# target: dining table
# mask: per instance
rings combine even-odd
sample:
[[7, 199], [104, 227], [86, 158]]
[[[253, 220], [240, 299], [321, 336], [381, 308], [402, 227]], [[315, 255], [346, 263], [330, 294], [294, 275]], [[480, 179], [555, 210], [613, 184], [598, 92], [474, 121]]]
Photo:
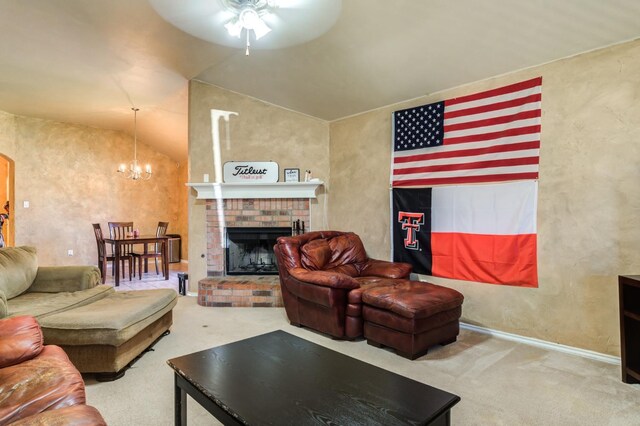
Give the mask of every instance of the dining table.
[[[163, 272], [165, 281], [169, 279], [168, 245], [169, 236], [164, 235], [160, 236], [152, 235], [139, 235], [137, 236], [127, 236], [123, 238], [105, 238], [104, 241], [108, 244], [112, 244], [114, 259], [114, 264], [115, 286], [119, 286], [120, 280], [120, 264], [122, 249], [123, 246], [133, 244], [142, 244], [144, 248], [144, 253], [147, 253], [149, 244], [160, 244], [162, 256]], [[147, 268], [145, 264], [145, 272], [147, 272]]]

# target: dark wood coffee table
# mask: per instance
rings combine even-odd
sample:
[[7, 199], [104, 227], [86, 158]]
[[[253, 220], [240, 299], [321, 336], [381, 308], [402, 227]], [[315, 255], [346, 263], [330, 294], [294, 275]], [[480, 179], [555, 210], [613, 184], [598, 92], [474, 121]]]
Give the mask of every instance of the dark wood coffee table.
[[461, 399], [457, 396], [366, 363], [281, 331], [276, 331], [262, 335], [172, 359], [167, 362], [175, 370], [175, 425], [186, 425], [186, 394], [193, 398], [225, 425], [250, 424], [297, 425], [324, 424], [347, 425], [390, 425], [423, 424], [450, 425], [450, 409]]

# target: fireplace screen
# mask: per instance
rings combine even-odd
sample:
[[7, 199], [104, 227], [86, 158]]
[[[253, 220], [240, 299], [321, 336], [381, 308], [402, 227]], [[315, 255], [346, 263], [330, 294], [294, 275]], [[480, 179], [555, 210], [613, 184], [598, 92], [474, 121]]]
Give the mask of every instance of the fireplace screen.
[[280, 236], [291, 236], [291, 228], [285, 227], [281, 228], [277, 228], [227, 228], [226, 269], [226, 275], [277, 275], [278, 273], [273, 248], [276, 243], [276, 239]]

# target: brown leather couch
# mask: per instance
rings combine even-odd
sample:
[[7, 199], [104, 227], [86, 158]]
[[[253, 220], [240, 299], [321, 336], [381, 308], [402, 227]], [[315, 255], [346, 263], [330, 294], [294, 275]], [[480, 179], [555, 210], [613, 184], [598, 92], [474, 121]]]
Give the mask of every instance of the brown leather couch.
[[395, 263], [369, 258], [360, 239], [355, 233], [335, 231], [317, 231], [291, 237], [279, 237], [274, 248], [278, 265], [284, 305], [291, 324], [299, 326], [305, 326], [341, 339], [355, 339], [363, 334], [362, 303], [362, 291], [370, 287], [393, 283], [395, 279], [407, 278], [411, 272], [411, 265], [404, 263]]
[[52, 345], [44, 345], [42, 332], [36, 318], [29, 316], [19, 316], [0, 320], [0, 425], [99, 425], [107, 424], [96, 409], [86, 404], [84, 383], [81, 375], [60, 347]]

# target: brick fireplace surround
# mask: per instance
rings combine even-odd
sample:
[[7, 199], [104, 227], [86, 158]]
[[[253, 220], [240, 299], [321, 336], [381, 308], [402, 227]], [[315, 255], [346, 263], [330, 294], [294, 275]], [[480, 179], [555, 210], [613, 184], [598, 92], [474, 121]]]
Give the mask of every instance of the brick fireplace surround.
[[199, 281], [198, 288], [198, 305], [220, 307], [283, 306], [278, 275], [263, 276], [225, 276], [225, 243], [226, 227], [290, 227], [293, 221], [301, 220], [309, 230], [310, 218], [309, 199], [290, 198], [252, 199], [230, 199], [220, 200], [210, 199], [206, 201], [207, 263], [207, 278]]

